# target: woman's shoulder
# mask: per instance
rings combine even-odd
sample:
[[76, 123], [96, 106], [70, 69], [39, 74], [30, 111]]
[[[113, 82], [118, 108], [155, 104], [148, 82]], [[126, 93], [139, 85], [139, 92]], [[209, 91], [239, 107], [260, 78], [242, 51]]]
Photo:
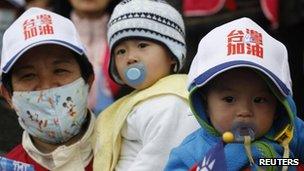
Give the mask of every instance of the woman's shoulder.
[[47, 171], [47, 169], [43, 168], [40, 164], [33, 160], [28, 154], [23, 147], [22, 144], [19, 144], [4, 157], [7, 157], [9, 159], [25, 163], [33, 165], [36, 171]]
[[20, 144], [18, 145], [11, 150], [11, 151], [7, 153], [5, 157], [6, 157], [13, 160], [21, 161], [23, 160], [19, 160], [17, 159], [21, 159], [25, 157], [25, 155], [27, 155], [26, 151], [25, 150], [22, 145], [23, 144]]

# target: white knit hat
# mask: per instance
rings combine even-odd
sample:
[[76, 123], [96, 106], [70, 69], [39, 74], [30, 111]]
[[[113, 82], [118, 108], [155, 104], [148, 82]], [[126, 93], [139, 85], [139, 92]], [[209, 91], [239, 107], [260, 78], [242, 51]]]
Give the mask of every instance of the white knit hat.
[[75, 27], [73, 23], [68, 19], [52, 12], [43, 9], [37, 8], [30, 8], [21, 15], [5, 32], [3, 38], [3, 45], [1, 57], [1, 71], [4, 73], [8, 73], [11, 68], [18, 59], [23, 54], [28, 50], [36, 46], [44, 44], [57, 44], [68, 48], [80, 55], [85, 54], [84, 46], [82, 45]]
[[[115, 8], [113, 12], [109, 22], [108, 35], [108, 40], [111, 51], [112, 52], [117, 43], [125, 38], [138, 37], [155, 40], [164, 44], [172, 53], [176, 58], [178, 63], [177, 66], [179, 71], [182, 67], [186, 56], [185, 32], [184, 23], [182, 17], [178, 11], [167, 3], [167, 2], [159, 0], [125, 0], [118, 4]], [[109, 72], [112, 78], [118, 83], [123, 84], [116, 70], [114, 61], [111, 56], [110, 63]]]
[[268, 77], [280, 91], [283, 96], [292, 95], [292, 85], [289, 68], [287, 51], [285, 46], [280, 42], [276, 40], [268, 34], [258, 25], [249, 18], [241, 18], [228, 23], [214, 29], [210, 32], [200, 41], [197, 53], [192, 62], [188, 77], [188, 87], [189, 91], [194, 91], [196, 87], [200, 87], [206, 84], [210, 80], [219, 74], [230, 69], [240, 67], [246, 67], [256, 69]]

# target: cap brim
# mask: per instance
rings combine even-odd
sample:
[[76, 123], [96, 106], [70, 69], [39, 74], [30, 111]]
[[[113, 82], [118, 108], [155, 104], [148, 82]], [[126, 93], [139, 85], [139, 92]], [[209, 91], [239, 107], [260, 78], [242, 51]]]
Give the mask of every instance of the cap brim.
[[202, 74], [200, 75], [195, 79], [193, 81], [188, 88], [190, 92], [196, 87], [201, 87], [207, 83], [210, 80], [221, 73], [234, 68], [244, 67], [251, 68], [258, 70], [265, 74], [269, 78], [285, 97], [291, 94], [291, 90], [289, 90], [283, 82], [274, 74], [270, 71], [264, 67], [258, 64], [252, 62], [240, 60], [236, 60], [238, 61], [232, 61], [220, 64], [211, 68]]
[[29, 45], [24, 48], [12, 57], [6, 64], [3, 68], [3, 73], [8, 73], [11, 68], [18, 59], [26, 52], [30, 49], [37, 46], [47, 44], [54, 44], [63, 46], [68, 48], [80, 55], [83, 55], [84, 53], [84, 51], [80, 48], [74, 45], [64, 41], [58, 40], [43, 40]]

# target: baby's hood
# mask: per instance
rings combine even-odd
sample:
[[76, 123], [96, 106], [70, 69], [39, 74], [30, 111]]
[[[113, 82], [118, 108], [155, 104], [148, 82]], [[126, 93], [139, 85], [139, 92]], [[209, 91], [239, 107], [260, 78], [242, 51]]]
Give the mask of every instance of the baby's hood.
[[205, 85], [216, 76], [230, 69], [244, 67], [252, 69], [262, 76], [266, 81], [272, 91], [283, 106], [283, 110], [276, 113], [278, 116], [273, 126], [266, 136], [267, 138], [281, 142], [281, 138], [291, 140], [294, 127], [294, 120], [296, 113], [296, 108], [292, 96], [292, 86], [289, 68], [287, 51], [285, 46], [280, 42], [274, 39], [268, 34], [258, 25], [249, 18], [241, 18], [225, 24], [214, 29], [201, 39], [199, 44], [197, 53], [194, 58], [188, 76], [188, 86], [190, 105], [192, 110], [201, 126], [207, 130], [211, 134], [218, 136], [220, 135], [211, 125], [205, 112], [201, 96], [197, 90]]

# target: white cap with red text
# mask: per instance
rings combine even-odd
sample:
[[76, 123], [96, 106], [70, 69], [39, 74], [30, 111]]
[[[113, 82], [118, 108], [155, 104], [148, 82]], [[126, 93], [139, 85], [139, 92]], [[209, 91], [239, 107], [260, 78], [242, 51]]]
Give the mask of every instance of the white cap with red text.
[[49, 11], [43, 9], [37, 8], [30, 8], [21, 15], [5, 32], [3, 38], [3, 46], [1, 56], [1, 71], [4, 73], [8, 73], [11, 68], [18, 59], [23, 54], [28, 50], [36, 46], [44, 44], [55, 44], [67, 47], [68, 48], [80, 55], [85, 54], [85, 50], [83, 45], [80, 40], [79, 36], [73, 23], [68, 19], [64, 17]]
[[241, 18], [225, 24], [218, 27], [209, 32], [206, 36], [202, 38], [199, 44], [197, 53], [192, 62], [188, 77], [188, 89], [190, 92], [196, 88], [204, 86], [207, 82], [219, 74], [236, 67], [247, 67], [255, 69], [267, 76], [284, 96], [292, 95], [292, 85], [288, 61], [288, 55], [286, 47], [280, 42], [275, 39], [268, 34], [257, 24], [249, 18]]

